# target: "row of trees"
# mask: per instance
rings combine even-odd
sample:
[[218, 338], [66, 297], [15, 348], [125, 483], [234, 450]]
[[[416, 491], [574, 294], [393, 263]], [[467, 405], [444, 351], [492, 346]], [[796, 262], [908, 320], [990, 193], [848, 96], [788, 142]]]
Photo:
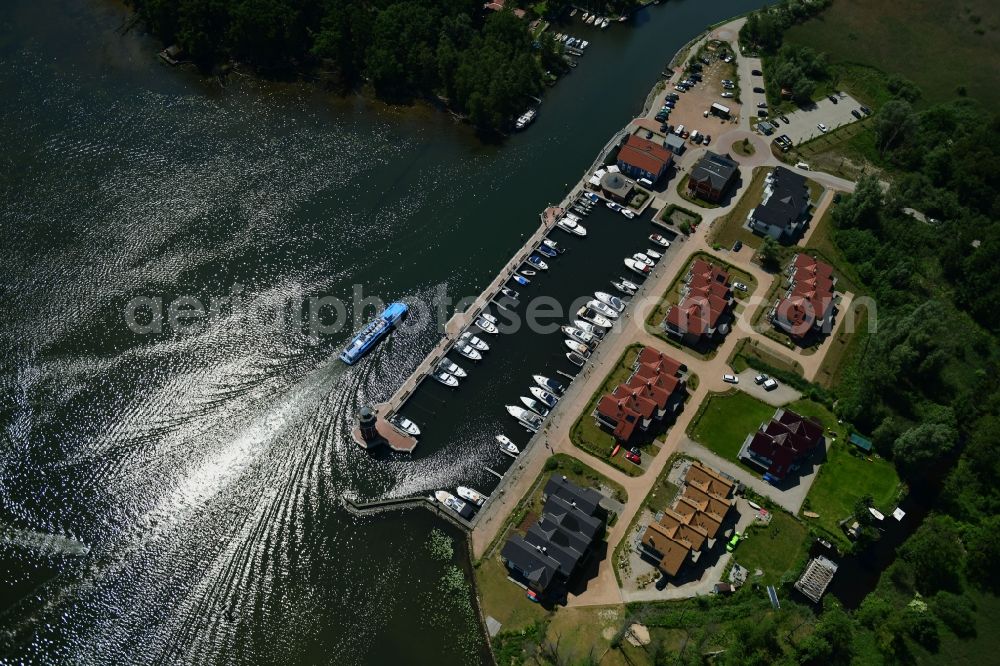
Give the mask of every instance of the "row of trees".
[[745, 48], [766, 53], [774, 53], [782, 45], [784, 31], [791, 26], [804, 21], [818, 14], [831, 4], [832, 0], [779, 0], [779, 2], [752, 13], [748, 17], [739, 34], [740, 43]]
[[500, 129], [525, 108], [526, 96], [540, 92], [545, 68], [557, 69], [563, 66], [559, 46], [547, 38], [534, 45], [524, 23], [510, 12], [482, 12], [481, 3], [471, 0], [371, 0], [134, 0], [151, 30], [166, 43], [177, 43], [190, 58], [206, 69], [228, 58], [248, 63], [265, 73], [296, 72], [304, 68], [318, 66], [333, 73], [344, 87], [353, 87], [368, 81], [378, 96], [398, 102], [421, 96], [440, 95], [479, 127]]

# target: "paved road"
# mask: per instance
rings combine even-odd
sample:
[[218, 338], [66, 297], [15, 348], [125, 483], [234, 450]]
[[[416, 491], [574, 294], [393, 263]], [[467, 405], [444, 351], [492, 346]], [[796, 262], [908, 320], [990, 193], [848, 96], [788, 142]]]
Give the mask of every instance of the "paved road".
[[755, 383], [754, 379], [760, 372], [751, 368], [737, 375], [740, 381], [736, 388], [767, 404], [778, 407], [791, 403], [801, 398], [801, 393], [788, 385], [779, 382], [777, 387], [769, 391], [762, 386]]

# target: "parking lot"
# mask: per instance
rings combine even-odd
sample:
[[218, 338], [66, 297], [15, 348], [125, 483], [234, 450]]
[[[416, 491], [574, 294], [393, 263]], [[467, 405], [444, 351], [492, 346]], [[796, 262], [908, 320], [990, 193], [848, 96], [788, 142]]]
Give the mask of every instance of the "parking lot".
[[790, 123], [786, 124], [773, 118], [778, 124], [778, 128], [772, 136], [787, 135], [795, 146], [822, 134], [817, 125], [822, 122], [830, 131], [858, 120], [850, 112], [859, 108], [860, 103], [845, 93], [836, 104], [826, 98], [816, 102], [812, 108], [801, 109], [785, 114]]

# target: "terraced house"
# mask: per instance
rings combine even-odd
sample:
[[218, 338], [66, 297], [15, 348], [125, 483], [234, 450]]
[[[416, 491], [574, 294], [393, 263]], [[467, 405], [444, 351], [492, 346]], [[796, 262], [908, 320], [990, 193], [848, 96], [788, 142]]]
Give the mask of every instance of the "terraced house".
[[824, 445], [823, 426], [817, 421], [806, 418], [789, 409], [779, 408], [770, 422], [762, 424], [757, 431], [748, 434], [738, 454], [739, 458], [762, 470], [766, 481], [780, 482], [800, 468], [818, 448]]
[[593, 415], [600, 426], [611, 431], [615, 438], [621, 442], [629, 441], [637, 428], [642, 431], [648, 430], [654, 422], [662, 422], [669, 415], [675, 414], [681, 407], [686, 394], [685, 365], [647, 346], [641, 350], [633, 367], [633, 372], [629, 379], [601, 398]]
[[672, 161], [672, 152], [662, 145], [632, 134], [628, 136], [626, 142], [620, 149], [617, 158], [617, 166], [621, 172], [635, 179], [645, 179], [654, 183], [666, 173]]
[[734, 297], [729, 286], [729, 275], [727, 271], [701, 259], [695, 259], [685, 277], [679, 303], [669, 308], [663, 323], [664, 330], [687, 344], [694, 346], [699, 343], [728, 333]]
[[836, 298], [835, 294], [836, 280], [831, 266], [808, 255], [799, 253], [793, 259], [786, 270], [788, 287], [783, 297], [776, 302], [769, 313], [769, 317], [774, 326], [796, 339], [801, 339], [813, 334], [828, 334], [833, 328]]

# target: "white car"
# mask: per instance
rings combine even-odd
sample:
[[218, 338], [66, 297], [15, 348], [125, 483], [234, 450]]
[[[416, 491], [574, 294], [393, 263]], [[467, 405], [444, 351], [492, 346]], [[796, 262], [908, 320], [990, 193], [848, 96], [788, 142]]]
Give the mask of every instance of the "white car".
[[827, 133], [828, 129], [826, 125], [822, 123], [817, 123], [817, 128], [823, 133]]
[[733, 384], [739, 384], [739, 379], [737, 376], [730, 374], [723, 374], [723, 381]]
[[763, 382], [762, 387], [767, 391], [772, 391], [778, 387], [778, 383], [773, 378], [769, 378]]
[[734, 97], [734, 93], [730, 91], [726, 91], [728, 92], [723, 92], [721, 95], [722, 98], [730, 98]]
[[737, 281], [732, 283], [732, 288], [741, 291], [748, 291], [748, 288], [746, 284]]

